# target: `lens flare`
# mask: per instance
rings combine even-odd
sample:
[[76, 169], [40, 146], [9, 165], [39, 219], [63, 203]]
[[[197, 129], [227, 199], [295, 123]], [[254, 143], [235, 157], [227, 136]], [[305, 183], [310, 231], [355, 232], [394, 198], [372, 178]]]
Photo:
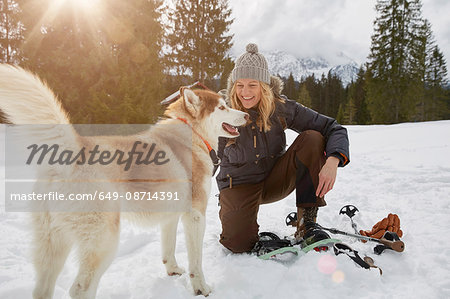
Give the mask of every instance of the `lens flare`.
[[334, 272], [335, 272], [337, 266], [337, 262], [335, 257], [327, 254], [321, 257], [318, 262], [318, 270], [322, 273], [327, 274], [331, 274]]
[[335, 283], [342, 283], [345, 279], [345, 275], [342, 271], [339, 270], [335, 271], [332, 275], [332, 281]]

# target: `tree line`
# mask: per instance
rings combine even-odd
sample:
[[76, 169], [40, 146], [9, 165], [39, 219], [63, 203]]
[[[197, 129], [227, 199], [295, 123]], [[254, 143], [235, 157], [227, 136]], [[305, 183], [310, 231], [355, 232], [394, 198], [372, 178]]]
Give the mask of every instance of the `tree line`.
[[323, 75], [320, 79], [313, 76], [302, 78], [301, 82], [295, 82], [292, 75], [285, 79], [285, 93], [307, 106], [335, 118], [343, 124], [353, 124], [396, 123], [410, 121], [424, 121], [446, 119], [450, 119], [450, 87], [448, 83], [446, 63], [443, 56], [433, 36], [430, 22], [422, 17], [420, 0], [378, 0], [376, 5], [377, 17], [374, 22], [374, 32], [368, 60], [361, 68], [356, 79], [347, 86], [343, 86], [339, 78], [331, 74]]
[[[229, 54], [233, 41], [233, 34], [228, 31], [233, 21], [227, 0], [174, 0], [168, 4], [161, 0], [94, 0], [89, 7], [80, 5], [77, 0], [0, 0], [0, 62], [19, 65], [31, 70], [43, 78], [60, 99], [75, 123], [153, 123], [164, 112], [159, 102], [182, 86], [200, 80], [215, 91], [226, 87], [226, 80], [233, 67], [233, 61]], [[376, 5], [377, 17], [374, 21], [371, 49], [367, 61], [361, 68], [355, 81], [344, 87], [339, 77], [330, 73], [317, 78], [313, 76], [302, 78], [301, 82], [295, 82], [292, 75], [285, 79], [285, 95], [346, 124], [396, 123], [406, 121], [420, 121], [450, 118], [450, 96], [448, 87], [446, 63], [432, 33], [430, 22], [422, 17], [420, 0], [378, 0]]]

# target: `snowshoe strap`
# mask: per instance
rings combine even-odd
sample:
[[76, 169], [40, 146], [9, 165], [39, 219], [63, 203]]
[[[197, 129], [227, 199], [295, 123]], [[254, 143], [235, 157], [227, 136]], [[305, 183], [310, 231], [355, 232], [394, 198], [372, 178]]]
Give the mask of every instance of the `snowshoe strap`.
[[293, 246], [289, 240], [285, 239], [262, 239], [257, 242], [252, 250], [255, 254], [256, 252], [257, 256], [263, 255], [269, 252], [285, 247], [291, 247]]
[[277, 235], [275, 233], [269, 232], [260, 232], [259, 235], [259, 240], [280, 240], [281, 238]]
[[335, 243], [333, 247], [336, 256], [340, 254], [344, 254], [348, 256], [350, 258], [357, 264], [363, 268], [368, 269], [370, 268], [370, 265], [359, 256], [358, 252], [347, 245], [342, 243]]

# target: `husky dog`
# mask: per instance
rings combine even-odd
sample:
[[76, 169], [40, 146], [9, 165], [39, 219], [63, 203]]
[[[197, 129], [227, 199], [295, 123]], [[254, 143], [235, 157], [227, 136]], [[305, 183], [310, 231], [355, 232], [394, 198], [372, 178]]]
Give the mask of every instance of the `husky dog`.
[[[154, 212], [145, 210], [134, 212], [122, 208], [115, 212], [98, 211], [92, 212], [63, 212], [45, 211], [32, 213], [34, 235], [33, 261], [36, 272], [36, 283], [33, 293], [34, 298], [52, 298], [56, 280], [72, 247], [77, 247], [79, 260], [79, 272], [70, 290], [71, 298], [95, 298], [98, 285], [101, 277], [111, 263], [118, 247], [121, 217], [127, 217], [139, 224], [146, 225], [157, 223], [161, 225], [162, 260], [169, 275], [180, 275], [185, 271], [178, 266], [174, 254], [178, 221], [181, 217], [185, 229], [189, 266], [189, 274], [194, 293], [198, 295], [208, 295], [211, 291], [210, 287], [206, 284], [202, 268], [202, 250], [205, 227], [205, 213], [210, 192], [213, 164], [208, 147], [217, 150], [219, 136], [231, 138], [240, 136], [236, 127], [246, 124], [248, 117], [247, 113], [229, 108], [223, 98], [211, 91], [200, 90], [180, 89], [181, 97], [167, 108], [165, 114], [168, 118], [159, 122], [151, 128], [137, 136], [116, 136], [96, 137], [95, 142], [114, 148], [117, 144], [124, 143], [129, 138], [142, 141], [151, 140], [161, 148], [174, 163], [168, 163], [159, 167], [148, 167], [147, 177], [162, 173], [175, 173], [188, 181], [190, 190], [184, 190], [176, 184], [168, 185], [164, 180], [153, 182], [152, 188], [159, 187], [161, 191], [168, 186], [192, 194], [192, 206], [185, 212]], [[68, 116], [51, 90], [34, 75], [20, 68], [7, 65], [0, 65], [0, 107], [11, 124], [46, 125], [66, 124], [71, 128]], [[66, 131], [62, 134], [54, 134], [43, 126], [34, 126], [30, 137], [35, 141], [43, 140], [47, 143], [58, 138], [69, 146], [80, 148], [93, 142], [91, 138], [79, 135], [75, 129]], [[72, 179], [82, 178], [89, 175], [75, 165], [70, 165], [59, 171], [40, 169], [37, 177], [50, 180], [67, 176]], [[127, 180], [132, 171], [118, 171], [104, 170], [101, 177], [112, 182], [119, 180]], [[178, 131], [171, 124], [182, 126], [191, 126], [193, 133], [189, 136]], [[187, 167], [184, 162], [187, 158], [192, 165]], [[132, 189], [133, 185], [128, 183], [127, 187]]]

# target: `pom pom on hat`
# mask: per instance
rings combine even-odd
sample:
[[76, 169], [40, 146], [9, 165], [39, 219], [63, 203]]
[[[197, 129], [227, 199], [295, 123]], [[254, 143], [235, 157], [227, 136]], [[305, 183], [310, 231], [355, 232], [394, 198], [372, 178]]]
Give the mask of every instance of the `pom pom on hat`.
[[258, 53], [258, 47], [257, 45], [253, 43], [249, 43], [246, 47], [246, 51], [253, 54]]

